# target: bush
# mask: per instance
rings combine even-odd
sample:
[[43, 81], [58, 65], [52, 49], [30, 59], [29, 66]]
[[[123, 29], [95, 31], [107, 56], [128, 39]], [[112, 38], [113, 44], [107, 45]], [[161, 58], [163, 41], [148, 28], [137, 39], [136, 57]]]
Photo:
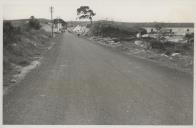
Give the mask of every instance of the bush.
[[30, 29], [31, 28], [37, 29], [37, 30], [41, 28], [41, 26], [39, 20], [34, 18], [34, 16], [31, 16], [29, 22]]
[[190, 34], [187, 33], [184, 37], [187, 41], [187, 43], [193, 43], [194, 41], [194, 33], [190, 33]]
[[173, 53], [187, 54], [191, 54], [192, 56], [194, 48], [193, 44], [189, 43], [184, 43], [186, 44], [181, 43], [177, 43], [169, 41], [164, 42], [153, 38], [149, 38], [149, 37], [147, 38], [143, 38], [144, 41], [149, 42], [152, 49], [155, 49], [166, 54], [167, 55], [171, 55]]
[[150, 42], [152, 49], [156, 49], [165, 50], [164, 44], [158, 40], [154, 40], [150, 41]]

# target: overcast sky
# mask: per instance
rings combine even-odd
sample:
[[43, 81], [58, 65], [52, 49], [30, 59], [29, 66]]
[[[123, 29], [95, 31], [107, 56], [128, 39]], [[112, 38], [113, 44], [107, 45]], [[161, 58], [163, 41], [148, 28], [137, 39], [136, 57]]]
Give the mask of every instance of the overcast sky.
[[194, 22], [193, 15], [193, 8], [196, 7], [194, 0], [8, 0], [4, 0], [3, 5], [3, 19], [21, 19], [28, 18], [33, 15], [38, 18], [50, 18], [49, 6], [54, 5], [54, 18], [59, 17], [65, 20], [76, 20], [76, 9], [82, 5], [88, 5], [97, 15], [92, 19], [96, 20], [105, 19], [117, 21], [130, 22], [152, 22], [156, 21], [169, 22]]

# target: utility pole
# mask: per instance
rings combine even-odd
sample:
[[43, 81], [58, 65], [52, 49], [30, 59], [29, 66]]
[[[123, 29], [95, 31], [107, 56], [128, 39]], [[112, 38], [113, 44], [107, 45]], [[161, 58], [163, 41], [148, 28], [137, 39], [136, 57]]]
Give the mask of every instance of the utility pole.
[[52, 32], [52, 38], [53, 36], [53, 26], [54, 28], [53, 24], [54, 26], [53, 19], [53, 15], [54, 7], [52, 5], [50, 8], [51, 18], [51, 22], [52, 26], [51, 24]]

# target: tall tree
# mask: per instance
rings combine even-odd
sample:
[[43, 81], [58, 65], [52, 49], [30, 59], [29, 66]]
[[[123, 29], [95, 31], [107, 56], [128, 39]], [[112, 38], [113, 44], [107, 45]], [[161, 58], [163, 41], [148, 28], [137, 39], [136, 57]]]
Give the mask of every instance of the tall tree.
[[94, 10], [91, 10], [89, 6], [79, 6], [81, 7], [77, 9], [77, 14], [79, 17], [79, 19], [89, 19], [92, 25], [92, 17], [96, 15], [93, 11]]

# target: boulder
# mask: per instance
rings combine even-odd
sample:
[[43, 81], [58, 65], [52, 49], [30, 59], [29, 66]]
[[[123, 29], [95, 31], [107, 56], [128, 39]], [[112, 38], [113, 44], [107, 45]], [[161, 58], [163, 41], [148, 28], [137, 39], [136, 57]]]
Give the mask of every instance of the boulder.
[[143, 47], [144, 46], [144, 42], [140, 40], [136, 40], [134, 43], [138, 46]]

